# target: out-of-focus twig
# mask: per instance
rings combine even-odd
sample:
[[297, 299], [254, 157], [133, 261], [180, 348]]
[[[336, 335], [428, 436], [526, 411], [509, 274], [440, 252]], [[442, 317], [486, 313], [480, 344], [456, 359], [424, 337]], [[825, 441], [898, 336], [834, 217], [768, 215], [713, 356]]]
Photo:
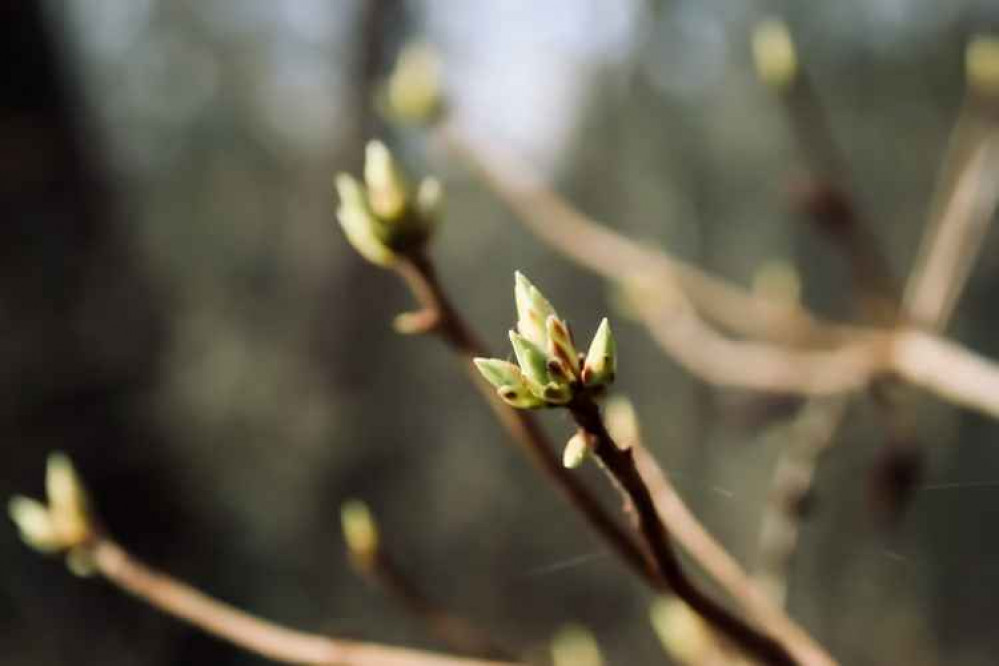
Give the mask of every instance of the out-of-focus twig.
[[354, 567], [364, 578], [383, 591], [426, 626], [430, 634], [442, 641], [444, 645], [458, 653], [497, 659], [512, 659], [511, 655], [497, 644], [488, 634], [465, 618], [448, 611], [430, 598], [409, 578], [388, 551], [377, 525], [366, 504], [355, 499], [344, 503], [341, 511], [346, 544]]
[[[965, 285], [985, 230], [994, 212], [999, 192], [993, 178], [997, 172], [997, 139], [990, 122], [975, 111], [980, 108], [972, 93], [953, 131], [946, 159], [943, 163], [920, 254], [906, 284], [900, 316], [928, 331], [944, 331], [957, 299]], [[764, 515], [760, 538], [760, 577], [774, 598], [783, 601], [786, 594], [788, 574], [798, 541], [803, 503], [812, 491], [812, 483], [819, 458], [833, 444], [836, 430], [847, 406], [843, 398], [809, 401], [791, 428], [790, 445], [777, 461], [770, 496], [770, 507]], [[873, 471], [873, 488], [880, 510], [890, 516], [897, 514], [906, 494], [913, 485], [919, 464], [918, 455], [913, 449], [908, 414], [913, 407], [914, 395], [894, 393], [889, 409], [889, 440]], [[916, 359], [909, 355], [911, 377], [899, 372], [918, 385], [920, 378], [936, 373], [959, 376], [965, 366], [948, 367], [945, 352], [931, 368], [920, 369], [918, 346], [929, 337], [915, 337]]]
[[850, 337], [852, 328], [819, 319], [796, 304], [760, 298], [741, 287], [718, 278], [659, 249], [643, 245], [587, 217], [544, 184], [531, 166], [495, 142], [488, 142], [453, 119], [438, 128], [437, 135], [450, 153], [458, 157], [510, 207], [531, 231], [559, 252], [588, 269], [625, 285], [632, 279], [654, 282], [663, 289], [668, 306], [676, 293], [684, 294], [702, 315], [726, 329], [751, 337], [793, 344], [835, 345]]
[[[778, 344], [736, 342], [712, 330], [706, 322], [699, 321], [682, 288], [681, 275], [708, 275], [700, 272], [680, 273], [678, 261], [656, 250], [645, 248], [583, 216], [531, 175], [533, 169], [521, 162], [513, 162], [496, 147], [472, 142], [467, 131], [452, 125], [446, 132], [448, 143], [470, 161], [500, 196], [517, 210], [531, 229], [554, 248], [591, 269], [632, 289], [637, 284], [644, 295], [641, 317], [670, 354], [697, 375], [715, 384], [805, 395], [832, 395], [861, 388], [879, 375], [894, 374], [953, 403], [999, 417], [999, 367], [975, 353], [945, 339], [907, 327], [883, 328], [823, 324], [799, 306], [783, 304], [776, 307], [714, 277], [688, 280], [696, 292], [706, 285], [720, 298], [696, 300], [700, 307], [712, 307], [728, 297], [728, 319], [740, 321], [739, 328], [773, 338], [833, 342], [834, 348], [828, 351], [802, 351]], [[660, 297], [646, 287], [655, 280]], [[713, 354], [702, 353], [705, 345], [712, 347]]]
[[284, 663], [323, 666], [504, 666], [512, 663], [458, 657], [417, 650], [337, 639], [287, 628], [256, 617], [223, 602], [216, 600], [181, 582], [140, 562], [111, 540], [101, 537], [91, 548], [90, 553], [96, 571], [116, 586], [160, 610], [217, 637], [272, 660]]

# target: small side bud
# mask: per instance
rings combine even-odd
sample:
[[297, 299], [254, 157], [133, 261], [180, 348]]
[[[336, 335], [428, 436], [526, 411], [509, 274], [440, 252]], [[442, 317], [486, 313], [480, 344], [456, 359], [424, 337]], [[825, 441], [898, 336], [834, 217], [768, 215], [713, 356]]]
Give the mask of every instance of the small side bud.
[[19, 530], [21, 538], [28, 546], [42, 553], [52, 553], [62, 550], [63, 544], [51, 519], [48, 508], [40, 502], [23, 496], [15, 496], [8, 502], [8, 514]]
[[758, 23], [753, 35], [752, 47], [757, 74], [764, 83], [778, 90], [786, 89], [794, 82], [798, 68], [798, 62], [795, 47], [786, 23], [779, 19], [771, 18]]
[[626, 449], [641, 441], [641, 435], [638, 420], [633, 404], [628, 398], [621, 396], [615, 396], [608, 399], [605, 409], [605, 422], [608, 430], [619, 447]]
[[443, 187], [438, 179], [428, 176], [421, 181], [417, 191], [416, 202], [416, 211], [423, 222], [428, 226], [433, 226], [439, 221], [443, 214], [444, 200]]
[[611, 384], [616, 374], [616, 343], [609, 325], [608, 319], [604, 318], [601, 322], [588, 350], [582, 369], [582, 379], [585, 385], [590, 387]]
[[348, 241], [361, 256], [376, 265], [389, 266], [395, 261], [395, 255], [379, 238], [376, 230], [378, 224], [368, 204], [367, 198], [361, 185], [349, 174], [341, 173], [336, 176], [335, 183], [340, 201], [337, 216]]
[[566, 625], [554, 637], [551, 644], [552, 666], [603, 666], [603, 659], [598, 644], [592, 632], [584, 627], [577, 625]]
[[364, 177], [368, 192], [368, 202], [373, 213], [384, 221], [393, 221], [401, 217], [405, 212], [409, 195], [409, 184], [388, 148], [381, 141], [373, 140], [366, 145], [364, 172]]
[[589, 445], [584, 434], [578, 431], [567, 443], [564, 449], [562, 458], [563, 466], [568, 469], [575, 469], [581, 466], [586, 459], [590, 451]]
[[437, 51], [426, 43], [412, 43], [403, 48], [387, 81], [384, 91], [384, 103], [389, 116], [404, 123], [428, 124], [434, 121], [440, 113], [443, 106], [442, 97], [442, 68]]
[[547, 366], [547, 356], [537, 345], [519, 333], [511, 330], [509, 336], [521, 371], [530, 389], [540, 396], [542, 390], [549, 382]]
[[518, 270], [515, 274], [515, 300], [518, 318], [517, 327], [519, 333], [543, 350], [547, 345], [546, 321], [548, 317], [557, 314], [554, 308], [544, 295]]
[[352, 498], [341, 505], [341, 524], [346, 544], [352, 556], [361, 559], [368, 559], [376, 553], [379, 543], [379, 535], [377, 525], [366, 503]]
[[684, 666], [695, 666], [706, 662], [713, 648], [711, 632], [701, 618], [682, 601], [676, 598], [663, 598], [655, 601], [650, 610], [650, 618], [653, 628], [665, 650], [673, 661]]
[[988, 95], [994, 95], [999, 94], [999, 37], [981, 35], [973, 38], [968, 44], [965, 55], [965, 63], [966, 75], [969, 87], [977, 92]]

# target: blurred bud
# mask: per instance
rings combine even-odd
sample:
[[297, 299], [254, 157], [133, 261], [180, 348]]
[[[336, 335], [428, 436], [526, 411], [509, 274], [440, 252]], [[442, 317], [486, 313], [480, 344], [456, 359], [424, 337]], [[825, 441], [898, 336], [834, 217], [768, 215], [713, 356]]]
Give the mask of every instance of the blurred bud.
[[424, 43], [411, 43], [403, 48], [385, 85], [383, 92], [383, 104], [388, 115], [401, 122], [416, 124], [430, 124], [438, 118], [443, 107], [442, 78], [442, 69], [438, 52], [431, 46]]
[[339, 174], [335, 180], [340, 200], [338, 216], [350, 243], [367, 259], [379, 265], [388, 266], [395, 262], [397, 253], [404, 253], [422, 245], [426, 242], [440, 217], [443, 206], [443, 189], [439, 181], [429, 177], [422, 181], [414, 194], [400, 166], [385, 145], [377, 141], [370, 141], [366, 148], [363, 186], [348, 174]]
[[349, 174], [338, 174], [335, 182], [340, 200], [340, 204], [337, 215], [348, 241], [360, 255], [373, 263], [383, 266], [391, 265], [395, 259], [395, 254], [377, 237], [376, 228], [378, 223], [368, 205], [367, 199], [359, 183]]
[[544, 352], [534, 343], [515, 331], [511, 330], [509, 336], [517, 360], [528, 387], [539, 396], [543, 389], [549, 382], [549, 377], [547, 367], [547, 358]]
[[517, 327], [520, 334], [539, 347], [544, 349], [547, 345], [546, 321], [549, 316], [558, 314], [544, 295], [518, 270], [515, 274], [515, 300], [518, 318]]
[[966, 50], [965, 59], [966, 74], [969, 87], [977, 92], [988, 95], [994, 95], [999, 94], [999, 38], [992, 36], [983, 36], [975, 36], [969, 43]]
[[376, 553], [379, 543], [379, 535], [377, 525], [366, 503], [352, 498], [341, 505], [341, 524], [346, 544], [352, 556], [362, 559], [368, 559]]
[[404, 214], [409, 196], [409, 187], [408, 182], [388, 148], [381, 142], [374, 140], [367, 143], [365, 155], [364, 175], [369, 205], [374, 214], [383, 221], [393, 221], [398, 219]]
[[637, 415], [631, 400], [623, 396], [614, 396], [608, 400], [605, 409], [605, 421], [607, 429], [620, 448], [628, 448], [641, 441], [641, 437]]
[[591, 631], [579, 625], [565, 625], [554, 637], [551, 644], [552, 660], [552, 666], [602, 666], [603, 662], [602, 656], [596, 640]]
[[566, 380], [574, 380], [578, 378], [580, 371], [579, 354], [575, 347], [572, 337], [567, 325], [553, 314], [547, 317], [546, 322], [547, 351], [550, 359], [558, 363], [569, 376]]
[[575, 469], [582, 465], [589, 453], [589, 445], [585, 436], [582, 432], [578, 432], [570, 438], [564, 449], [562, 461], [565, 468], [570, 469]]
[[752, 47], [757, 73], [760, 79], [766, 84], [780, 90], [787, 88], [793, 83], [797, 73], [798, 65], [795, 47], [786, 23], [778, 18], [761, 21], [755, 28], [752, 41]]
[[18, 528], [22, 539], [29, 547], [44, 553], [67, 553], [67, 563], [74, 572], [86, 576], [89, 569], [83, 564], [90, 556], [88, 545], [97, 535], [86, 492], [68, 457], [60, 453], [52, 453], [48, 459], [46, 473], [46, 489], [48, 505], [26, 497], [14, 496], [8, 504], [9, 515]]
[[8, 510], [9, 516], [16, 525], [24, 542], [32, 548], [40, 552], [47, 553], [57, 552], [63, 549], [64, 545], [55, 528], [51, 519], [48, 508], [43, 504], [33, 499], [21, 496], [15, 496], [9, 501]]
[[603, 318], [588, 350], [582, 369], [582, 380], [587, 387], [606, 385], [613, 382], [616, 372], [616, 344], [607, 319]]
[[439, 180], [433, 177], [429, 177], [422, 180], [417, 190], [416, 207], [418, 215], [429, 223], [435, 222], [441, 218], [443, 214], [444, 197], [443, 188]]
[[46, 487], [49, 503], [49, 509], [52, 521], [56, 529], [68, 547], [81, 543], [89, 538], [91, 531], [91, 521], [89, 517], [88, 501], [81, 482], [67, 455], [57, 452], [49, 455], [46, 473]]
[[650, 611], [650, 617], [654, 630], [667, 653], [673, 661], [684, 666], [697, 666], [705, 662], [707, 657], [712, 650], [712, 637], [710, 631], [701, 618], [683, 601], [674, 597], [663, 597], [654, 602]]

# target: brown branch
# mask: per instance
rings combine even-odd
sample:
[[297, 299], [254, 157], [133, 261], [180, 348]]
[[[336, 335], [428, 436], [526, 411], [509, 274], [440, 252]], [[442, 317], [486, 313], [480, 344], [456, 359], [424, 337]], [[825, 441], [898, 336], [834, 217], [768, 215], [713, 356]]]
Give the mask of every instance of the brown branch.
[[654, 586], [658, 584], [658, 575], [643, 550], [607, 512], [581, 482], [564, 468], [547, 438], [534, 419], [524, 411], [514, 409], [502, 402], [493, 389], [481, 376], [471, 360], [477, 357], [489, 357], [489, 353], [449, 301], [428, 258], [417, 253], [401, 258], [394, 266], [422, 307], [427, 321], [432, 321], [433, 325], [428, 331], [433, 331], [461, 357], [465, 371], [491, 407], [496, 417], [519, 446], [586, 521], [637, 574]]
[[625, 498], [626, 509], [631, 515], [637, 531], [642, 535], [668, 588], [686, 603], [716, 630], [750, 655], [766, 664], [787, 666], [798, 663], [785, 647], [771, 636], [754, 627], [715, 601], [694, 584], [684, 571], [671, 543], [670, 535], [660, 518], [651, 494], [635, 465], [632, 450], [619, 447], [607, 431], [597, 406], [586, 393], [581, 393], [567, 406], [581, 431], [586, 436], [594, 455]]
[[636, 467], [649, 489], [659, 516], [677, 542], [693, 559], [714, 580], [761, 626], [767, 627], [786, 647], [802, 666], [835, 666], [836, 662], [819, 644], [762, 591], [742, 567], [704, 527], [688, 508], [663, 470], [641, 442], [630, 443]]
[[278, 662], [322, 666], [513, 666], [512, 663], [463, 658], [422, 651], [337, 639], [286, 628], [256, 617], [223, 602], [216, 600], [189, 586], [140, 562], [111, 540], [100, 539], [92, 545], [90, 552], [98, 572], [111, 583], [161, 611], [242, 648]]

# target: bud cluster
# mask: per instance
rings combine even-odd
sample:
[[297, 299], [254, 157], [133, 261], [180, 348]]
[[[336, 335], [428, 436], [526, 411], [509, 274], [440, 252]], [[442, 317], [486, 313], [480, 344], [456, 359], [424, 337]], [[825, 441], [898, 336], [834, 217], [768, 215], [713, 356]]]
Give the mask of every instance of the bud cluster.
[[496, 359], [477, 358], [474, 362], [485, 379], [496, 388], [500, 397], [513, 407], [526, 409], [566, 405], [582, 390], [598, 390], [613, 382], [616, 366], [616, 352], [614, 339], [607, 320], [603, 319], [584, 357], [577, 351], [569, 328], [542, 293], [525, 277], [517, 272], [515, 286], [515, 298], [518, 317], [516, 330], [511, 330], [509, 335], [517, 363]]
[[385, 145], [377, 141], [370, 141], [366, 148], [363, 184], [347, 173], [338, 174], [335, 181], [340, 201], [338, 218], [350, 243], [364, 257], [377, 265], [390, 266], [398, 255], [422, 246], [430, 236], [441, 213], [443, 194], [440, 182], [434, 178], [424, 178], [415, 189]]

